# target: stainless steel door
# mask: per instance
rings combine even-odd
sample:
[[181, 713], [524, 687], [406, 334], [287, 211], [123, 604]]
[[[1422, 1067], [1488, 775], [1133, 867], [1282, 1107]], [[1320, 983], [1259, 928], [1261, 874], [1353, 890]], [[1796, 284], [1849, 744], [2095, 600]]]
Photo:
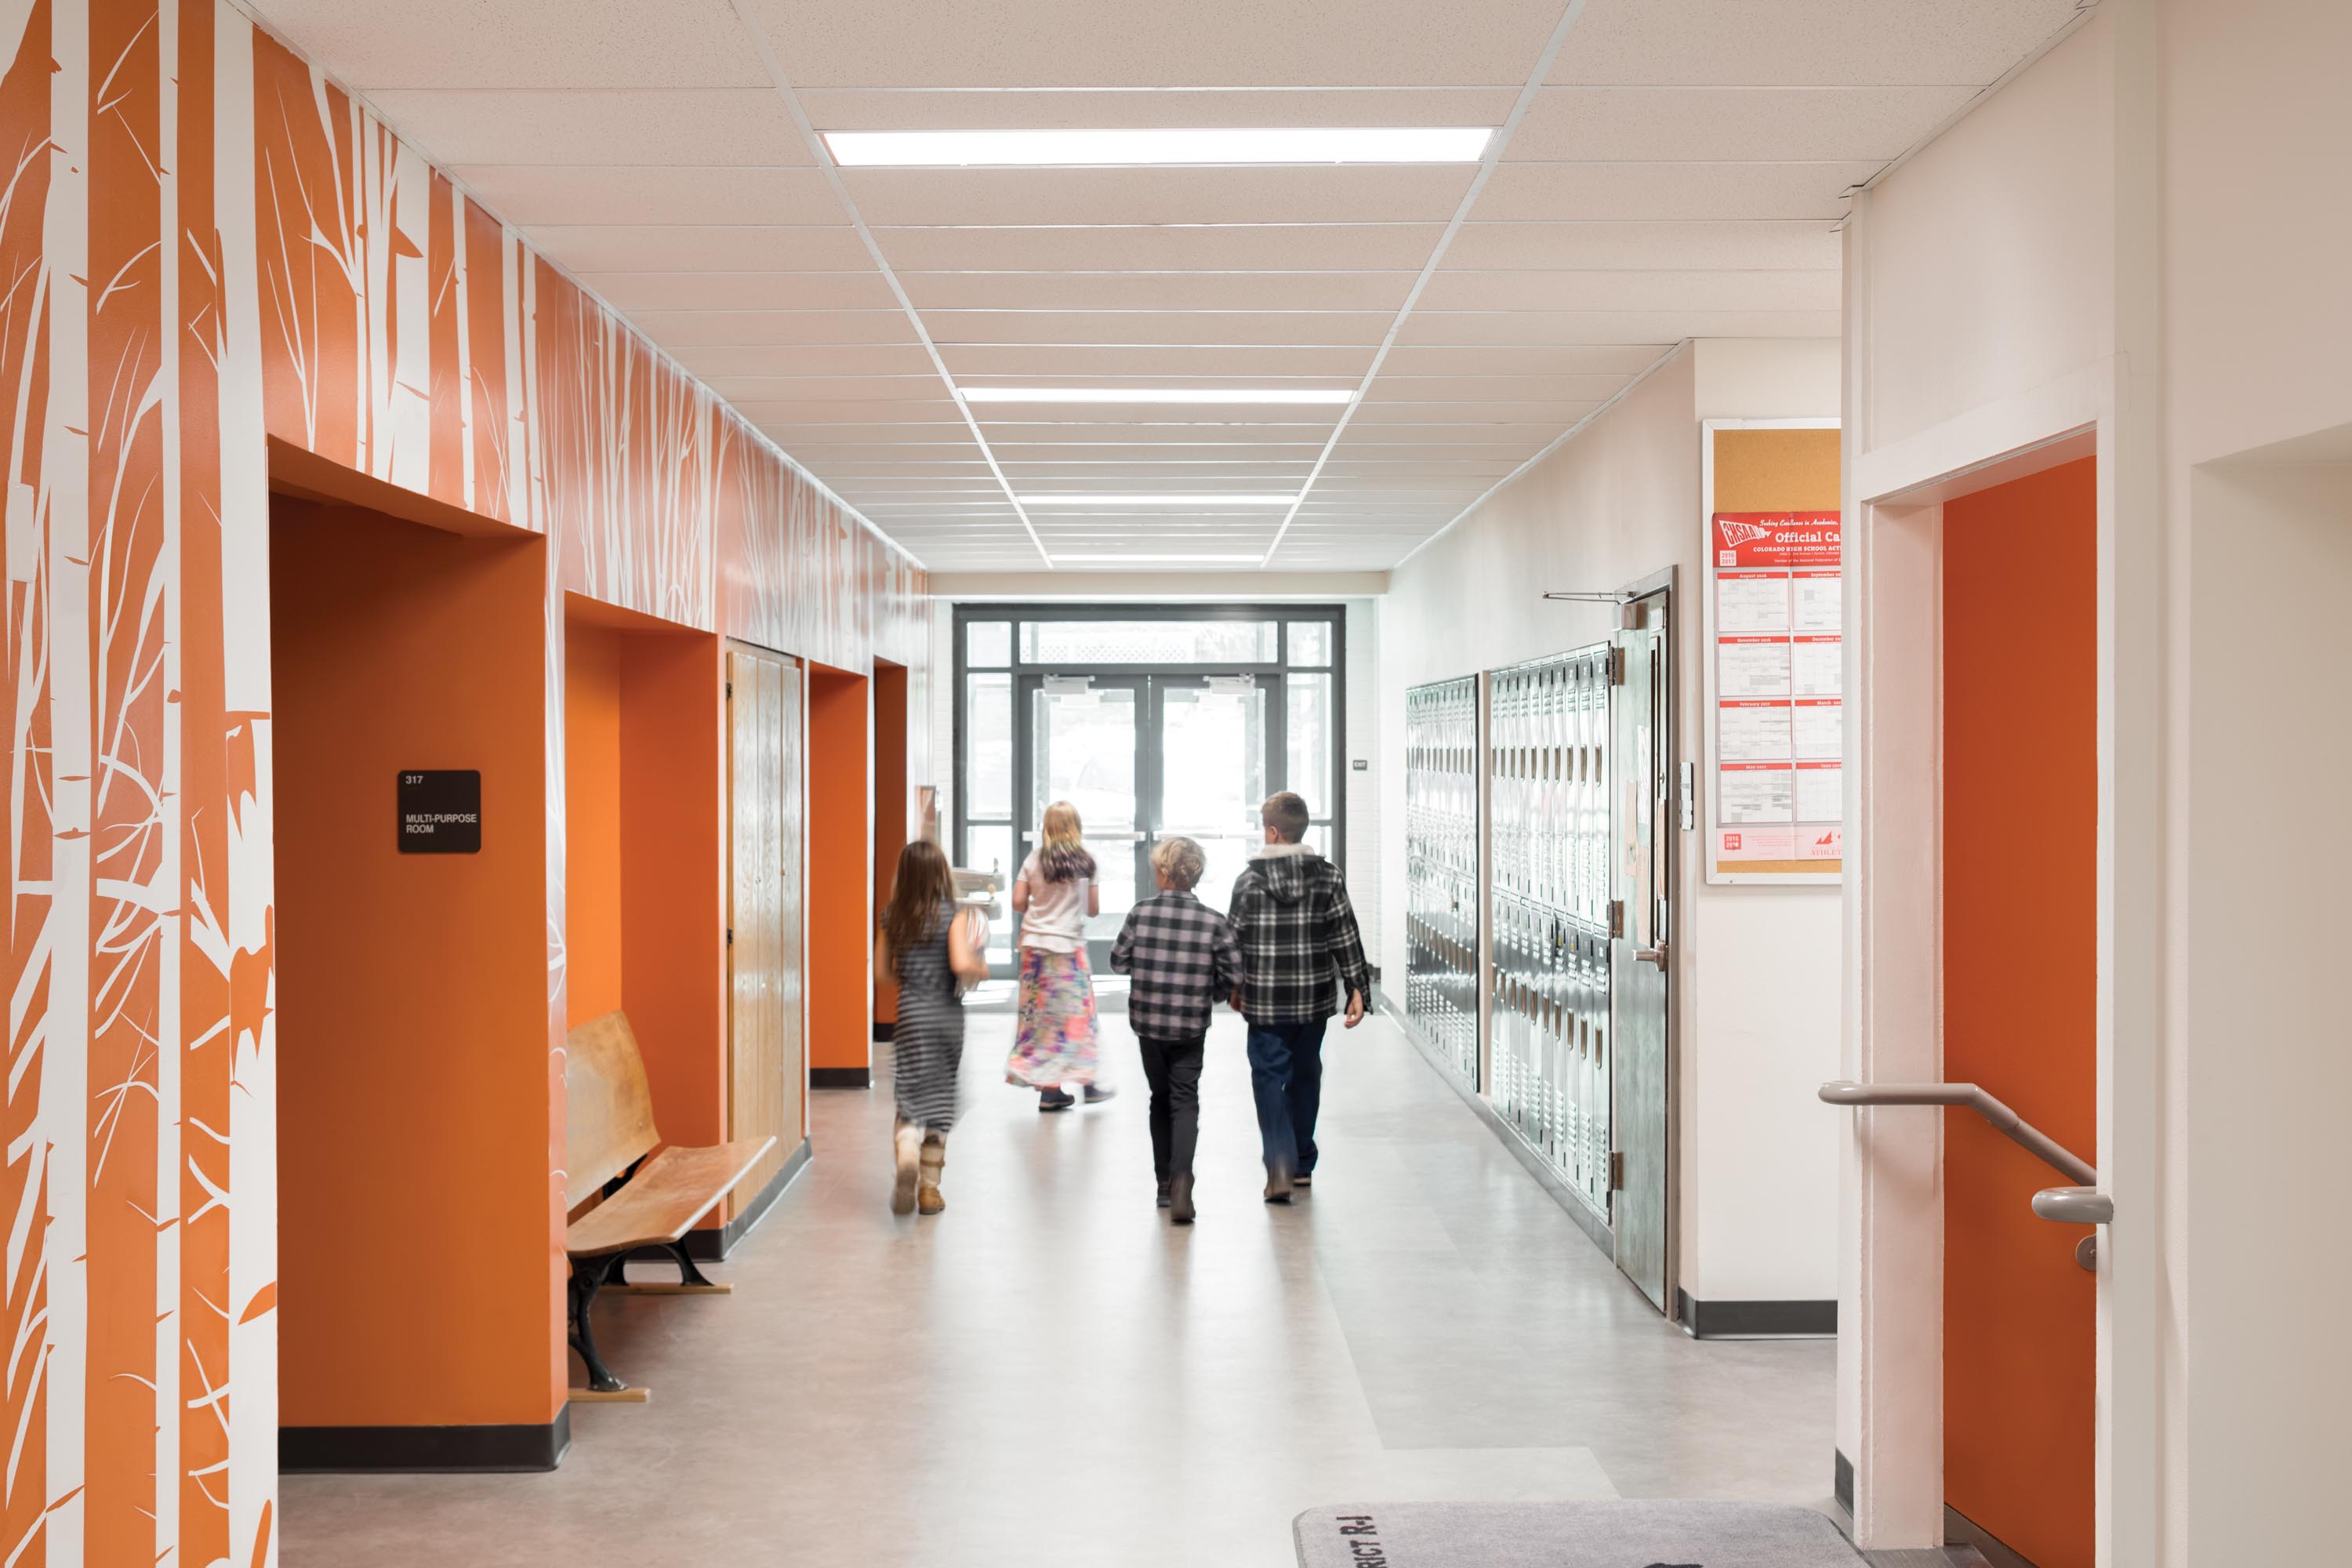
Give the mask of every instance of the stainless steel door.
[[1669, 594], [1662, 591], [1627, 605], [1615, 644], [1621, 665], [1612, 714], [1615, 784], [1612, 805], [1612, 895], [1622, 913], [1611, 946], [1612, 1033], [1615, 1047], [1614, 1118], [1619, 1190], [1614, 1206], [1617, 1264], [1661, 1310], [1671, 1312], [1672, 1236], [1669, 1063], [1670, 947], [1669, 862], [1674, 838], [1667, 806], [1672, 764], [1669, 668]]

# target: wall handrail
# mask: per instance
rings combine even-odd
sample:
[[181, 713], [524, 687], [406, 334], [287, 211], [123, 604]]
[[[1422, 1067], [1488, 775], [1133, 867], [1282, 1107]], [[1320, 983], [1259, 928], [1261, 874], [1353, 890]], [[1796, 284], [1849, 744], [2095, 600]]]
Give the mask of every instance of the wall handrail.
[[2016, 1111], [1977, 1084], [1967, 1082], [1865, 1084], [1850, 1080], [1837, 1080], [1822, 1084], [1818, 1097], [1826, 1103], [1852, 1107], [1887, 1106], [1933, 1106], [1966, 1108], [1976, 1111], [1999, 1131], [2082, 1187], [2096, 1188], [2099, 1182], [2097, 1169], [2025, 1121]]

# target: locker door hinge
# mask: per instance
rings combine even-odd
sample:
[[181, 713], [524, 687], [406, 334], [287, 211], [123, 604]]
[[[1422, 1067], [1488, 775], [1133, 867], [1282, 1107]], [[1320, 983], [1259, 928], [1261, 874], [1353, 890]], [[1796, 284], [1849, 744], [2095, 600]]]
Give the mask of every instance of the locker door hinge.
[[1611, 648], [1609, 658], [1609, 683], [1612, 686], [1622, 686], [1626, 679], [1626, 648], [1621, 645]]
[[1609, 1180], [1609, 1190], [1613, 1192], [1625, 1190], [1624, 1156], [1622, 1151], [1613, 1151], [1610, 1155]]
[[733, 932], [730, 926], [725, 930], [725, 944], [731, 947], [733, 941]]
[[1611, 900], [1608, 908], [1609, 931], [1612, 938], [1622, 938], [1624, 934], [1624, 902], [1621, 900]]
[[731, 680], [725, 681], [725, 695], [726, 699], [731, 700], [732, 693], [732, 684]]

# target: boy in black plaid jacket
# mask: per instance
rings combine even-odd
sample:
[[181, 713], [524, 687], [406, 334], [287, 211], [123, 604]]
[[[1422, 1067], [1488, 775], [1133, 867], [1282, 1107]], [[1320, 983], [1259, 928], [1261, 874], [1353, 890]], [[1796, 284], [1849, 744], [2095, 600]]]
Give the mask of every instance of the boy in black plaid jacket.
[[1265, 844], [1234, 884], [1230, 920], [1249, 973], [1245, 996], [1235, 1000], [1248, 1023], [1247, 1048], [1267, 1172], [1266, 1202], [1287, 1204], [1295, 1187], [1310, 1184], [1318, 1152], [1314, 1135], [1319, 1109], [1322, 1041], [1339, 995], [1345, 993], [1344, 1027], [1354, 1028], [1365, 1015], [1372, 976], [1340, 869], [1303, 842], [1311, 819], [1307, 803], [1293, 792], [1269, 796], [1261, 808]]
[[1200, 847], [1190, 838], [1170, 837], [1155, 846], [1151, 857], [1160, 893], [1133, 906], [1111, 950], [1111, 966], [1131, 978], [1128, 1015], [1139, 1046], [1150, 1095], [1150, 1118], [1160, 1202], [1176, 1224], [1191, 1224], [1194, 1217], [1192, 1163], [1198, 1136], [1198, 1087], [1213, 1005], [1242, 984], [1244, 975], [1241, 947], [1223, 917], [1202, 904], [1192, 893], [1206, 863]]

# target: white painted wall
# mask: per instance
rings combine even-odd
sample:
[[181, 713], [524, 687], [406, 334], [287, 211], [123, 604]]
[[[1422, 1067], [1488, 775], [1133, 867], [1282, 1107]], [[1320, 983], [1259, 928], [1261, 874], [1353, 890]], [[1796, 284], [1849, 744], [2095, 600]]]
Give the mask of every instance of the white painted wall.
[[[1675, 565], [1685, 593], [1677, 637], [1679, 732], [1684, 756], [1702, 757], [1697, 604], [1704, 542], [1698, 421], [1704, 417], [1835, 416], [1840, 363], [1835, 342], [1706, 342], [1685, 346], [1580, 434], [1394, 573], [1381, 608], [1382, 792], [1390, 822], [1402, 818], [1402, 696], [1409, 687], [1564, 651], [1607, 637], [1612, 622], [1605, 606], [1543, 602], [1546, 589], [1612, 590]], [[1685, 836], [1678, 870], [1682, 1222], [1679, 1258], [1683, 1289], [1707, 1300], [1827, 1300], [1836, 1295], [1837, 1126], [1812, 1097], [1837, 1065], [1838, 890], [1705, 885], [1696, 834]], [[1381, 923], [1383, 969], [1401, 975], [1405, 957], [1402, 900], [1390, 900]], [[1382, 843], [1386, 885], [1402, 887], [1402, 835]]]
[[[2336, 710], [2350, 666], [2339, 626], [2352, 585], [2352, 205], [2341, 200], [2352, 106], [2339, 78], [2352, 49], [2352, 9], [2335, 0], [2104, 0], [2087, 25], [1859, 202], [1846, 247], [1850, 482], [1861, 494], [2095, 421], [2102, 471], [2102, 1173], [2119, 1211], [2101, 1267], [2103, 1565], [2324, 1561], [2341, 1555], [2331, 1464], [2343, 1445], [2333, 1411], [2352, 1382], [2352, 1359], [2336, 1336], [2293, 1317], [2294, 1304], [2340, 1300], [2352, 1268], [2332, 1244], [2352, 1183], [2335, 1146], [2352, 1081], [2336, 960], [2352, 931], [2333, 876], [2327, 781], [2352, 759]], [[1888, 1370], [1908, 1363], [1917, 1400], [1940, 1394], [1933, 1350], [1892, 1319], [1889, 1338], [1841, 1353], [1840, 1443], [1849, 1450]], [[1849, 1273], [1868, 1274], [1866, 1237], [1897, 1219], [1884, 1206], [1848, 1225]]]
[[[2162, 8], [2162, 103], [2164, 497], [2174, 571], [2168, 596], [2172, 889], [2162, 1121], [2162, 1554], [2164, 1563], [2326, 1562], [2345, 1555], [2336, 1472], [2344, 1440], [2331, 1412], [2352, 1390], [2352, 1355], [2343, 1336], [2295, 1308], [2346, 1299], [2352, 1265], [2338, 1244], [2352, 1183], [2340, 1152], [2352, 1070], [2340, 970], [2352, 927], [2342, 892], [2331, 783], [2352, 759], [2342, 694], [2352, 673], [2341, 626], [2352, 584], [2352, 221], [2344, 195], [2352, 114], [2342, 69], [2352, 58], [2352, 8], [2334, 0], [2242, 0], [2226, 7], [2176, 0]], [[2271, 467], [2285, 457], [2333, 462]]]

